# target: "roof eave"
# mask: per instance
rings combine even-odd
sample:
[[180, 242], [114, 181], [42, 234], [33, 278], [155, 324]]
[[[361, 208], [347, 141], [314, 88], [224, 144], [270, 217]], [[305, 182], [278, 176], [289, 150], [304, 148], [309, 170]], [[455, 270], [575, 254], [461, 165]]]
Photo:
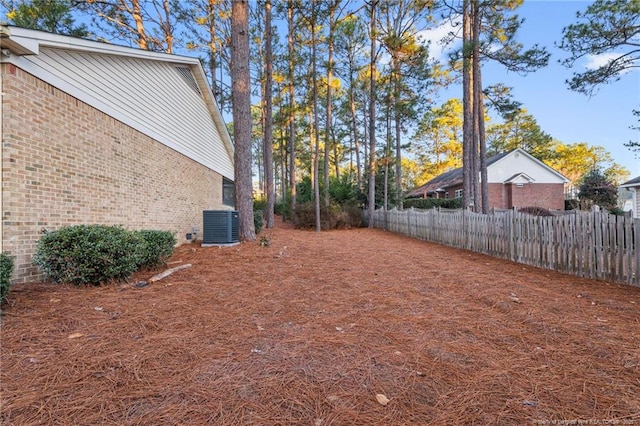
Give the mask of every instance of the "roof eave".
[[[34, 54], [38, 54], [41, 47], [47, 47], [61, 49], [91, 52], [103, 54], [107, 54], [151, 60], [170, 61], [175, 63], [192, 64], [200, 64], [197, 58], [166, 53], [143, 50], [138, 48], [133, 47], [121, 46], [104, 42], [85, 39], [50, 33], [20, 27], [8, 26], [0, 26], [1, 30], [0, 33], [3, 49], [9, 46], [13, 46], [24, 51], [23, 55]], [[48, 35], [44, 38], [41, 36], [44, 32]], [[16, 50], [15, 54], [21, 54]]]

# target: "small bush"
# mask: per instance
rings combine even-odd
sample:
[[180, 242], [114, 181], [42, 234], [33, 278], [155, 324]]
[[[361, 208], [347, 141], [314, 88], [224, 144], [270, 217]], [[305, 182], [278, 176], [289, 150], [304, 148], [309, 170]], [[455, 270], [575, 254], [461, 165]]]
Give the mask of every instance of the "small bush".
[[565, 207], [565, 210], [569, 211], [570, 210], [575, 210], [580, 208], [580, 204], [578, 199], [565, 199], [564, 203]]
[[168, 231], [150, 230], [137, 231], [145, 242], [144, 247], [144, 251], [140, 260], [139, 267], [142, 268], [152, 268], [160, 265], [166, 261], [173, 253], [174, 248], [177, 242], [176, 239], [172, 233]]
[[259, 234], [263, 226], [264, 220], [264, 215], [262, 210], [254, 210], [254, 220], [255, 234]]
[[[334, 229], [345, 229], [362, 226], [362, 211], [358, 207], [347, 204], [344, 205], [332, 204], [328, 206], [321, 205], [320, 214], [321, 229], [325, 230]], [[313, 202], [297, 204], [293, 215], [296, 228], [315, 228], [316, 225], [315, 206]]]
[[403, 205], [404, 208], [429, 209], [435, 208], [439, 207], [449, 209], [459, 209], [463, 208], [463, 198], [410, 198], [404, 200]]
[[38, 241], [37, 249], [32, 261], [54, 282], [59, 283], [65, 282], [77, 285], [98, 285], [113, 280], [127, 278], [138, 268], [146, 250], [146, 242], [139, 232], [132, 232], [118, 226], [90, 225], [77, 225], [62, 228], [46, 234]]
[[626, 214], [625, 211], [618, 207], [613, 207], [608, 210], [609, 212], [609, 214], [620, 216], [624, 216]]
[[285, 221], [292, 219], [291, 218], [291, 199], [290, 195], [286, 195], [281, 201], [275, 203], [274, 209], [275, 215], [281, 215]]
[[266, 196], [264, 197], [254, 198], [253, 203], [253, 210], [256, 211], [262, 211], [266, 210], [267, 204], [267, 200]]
[[10, 281], [11, 275], [13, 271], [14, 265], [13, 259], [6, 253], [0, 253], [0, 303], [4, 302], [9, 291], [10, 285]]

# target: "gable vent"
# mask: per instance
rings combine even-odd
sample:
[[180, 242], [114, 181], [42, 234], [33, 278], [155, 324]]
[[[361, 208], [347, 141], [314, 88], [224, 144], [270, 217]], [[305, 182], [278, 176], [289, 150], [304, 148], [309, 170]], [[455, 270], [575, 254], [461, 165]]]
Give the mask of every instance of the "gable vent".
[[198, 86], [196, 81], [190, 69], [190, 68], [182, 66], [176, 66], [175, 68], [188, 85], [197, 93], [201, 96], [201, 93]]
[[203, 210], [203, 244], [233, 244], [239, 242], [239, 215], [238, 211], [230, 210]]

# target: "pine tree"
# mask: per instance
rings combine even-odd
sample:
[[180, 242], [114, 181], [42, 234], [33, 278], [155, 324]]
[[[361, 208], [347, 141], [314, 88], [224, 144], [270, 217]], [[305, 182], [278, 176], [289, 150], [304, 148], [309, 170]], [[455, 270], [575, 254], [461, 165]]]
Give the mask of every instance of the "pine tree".
[[33, 0], [29, 1], [2, 1], [2, 7], [6, 9], [6, 15], [9, 21], [14, 25], [26, 28], [45, 31], [58, 34], [76, 37], [90, 37], [90, 32], [85, 24], [76, 24], [75, 19], [72, 13], [74, 4], [70, 1], [66, 0]]
[[252, 178], [251, 131], [252, 126], [251, 113], [251, 94], [249, 64], [249, 11], [247, 0], [235, 0], [232, 5], [231, 24], [231, 65], [234, 142], [235, 148], [234, 155], [235, 167], [236, 207], [239, 212], [239, 233], [241, 241], [252, 241], [256, 239], [253, 215]]

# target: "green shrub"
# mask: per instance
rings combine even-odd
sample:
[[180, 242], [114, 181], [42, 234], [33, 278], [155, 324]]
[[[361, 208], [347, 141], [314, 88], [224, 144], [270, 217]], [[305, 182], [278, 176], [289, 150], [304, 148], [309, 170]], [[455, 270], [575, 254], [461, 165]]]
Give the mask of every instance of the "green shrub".
[[0, 304], [4, 301], [9, 292], [10, 282], [11, 275], [13, 271], [14, 265], [13, 259], [6, 253], [0, 253]]
[[169, 231], [149, 230], [137, 231], [145, 242], [144, 246], [144, 250], [138, 266], [142, 268], [152, 268], [160, 265], [166, 261], [172, 254], [177, 241], [173, 234]]
[[[342, 205], [332, 204], [328, 206], [321, 205], [320, 214], [321, 229], [325, 230], [334, 229], [345, 229], [362, 226], [362, 210], [353, 204], [346, 204]], [[313, 202], [307, 202], [305, 203], [297, 204], [293, 215], [296, 228], [315, 228], [316, 224], [315, 220], [315, 206]]]
[[261, 230], [263, 226], [264, 220], [264, 215], [262, 210], [254, 210], [254, 221], [255, 233], [258, 235]]
[[132, 232], [118, 226], [90, 225], [77, 225], [62, 228], [46, 234], [38, 241], [36, 253], [33, 258], [33, 263], [39, 267], [50, 280], [59, 283], [64, 282], [76, 285], [83, 285], [88, 284], [97, 285], [113, 280], [127, 278], [137, 269], [144, 257], [146, 242], [139, 232]]
[[463, 206], [463, 198], [409, 198], [404, 200], [403, 205], [404, 208], [430, 209], [439, 207], [449, 209], [461, 209]]
[[277, 215], [281, 215], [285, 221], [291, 219], [291, 198], [288, 194], [282, 201], [276, 203], [274, 207], [274, 213]]
[[253, 210], [256, 211], [262, 211], [266, 210], [267, 204], [267, 200], [266, 196], [263, 196], [258, 198], [254, 198], [253, 203]]
[[608, 210], [609, 214], [620, 216], [624, 216], [625, 215], [625, 211], [618, 207], [613, 207], [609, 209]]

